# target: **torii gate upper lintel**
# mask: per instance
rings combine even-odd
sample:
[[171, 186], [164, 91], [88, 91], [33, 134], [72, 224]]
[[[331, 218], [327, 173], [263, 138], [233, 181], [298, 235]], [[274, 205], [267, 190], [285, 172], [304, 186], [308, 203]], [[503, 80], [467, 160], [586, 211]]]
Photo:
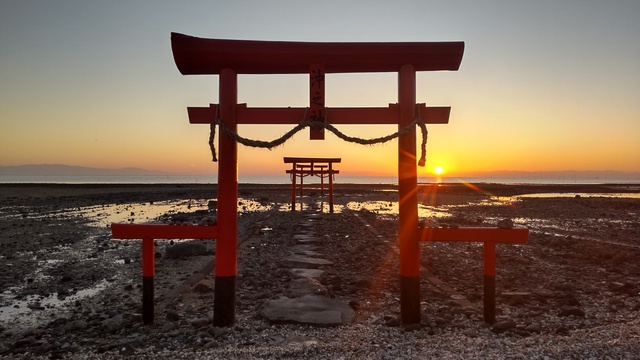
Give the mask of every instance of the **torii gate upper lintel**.
[[[230, 131], [237, 131], [237, 124], [298, 124], [307, 113], [305, 121], [324, 121], [327, 109], [324, 105], [324, 73], [398, 72], [398, 104], [383, 108], [329, 108], [329, 122], [333, 124], [397, 124], [400, 129], [410, 124], [418, 116], [426, 123], [448, 123], [449, 107], [431, 108], [416, 104], [415, 71], [459, 70], [464, 50], [464, 42], [449, 42], [349, 43], [257, 41], [206, 39], [171, 33], [171, 41], [174, 60], [182, 75], [198, 75], [213, 74], [220, 75], [219, 103], [203, 108], [188, 108], [191, 123], [211, 123], [216, 113]], [[218, 207], [218, 223], [217, 254], [231, 254], [216, 260], [214, 306], [214, 326], [231, 326], [235, 320], [235, 280], [237, 272], [237, 143], [230, 136], [219, 136]], [[400, 274], [401, 288], [401, 321], [406, 324], [420, 323], [420, 278], [416, 156], [416, 137], [413, 129], [398, 138], [398, 168]], [[300, 108], [249, 108], [243, 104], [237, 104], [237, 74], [290, 74], [307, 72], [310, 76], [310, 106], [308, 110]], [[311, 139], [323, 139], [323, 129], [311, 129]]]

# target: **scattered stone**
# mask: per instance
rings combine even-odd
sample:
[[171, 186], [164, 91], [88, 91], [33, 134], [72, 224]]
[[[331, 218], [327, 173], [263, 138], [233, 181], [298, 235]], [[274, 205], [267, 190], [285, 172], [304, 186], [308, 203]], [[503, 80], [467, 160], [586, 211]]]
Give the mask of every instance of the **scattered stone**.
[[509, 304], [512, 306], [516, 306], [523, 305], [524, 303], [524, 297], [520, 295], [514, 295], [509, 298]]
[[581, 306], [580, 302], [579, 301], [574, 295], [570, 294], [569, 294], [565, 296], [564, 301], [564, 305], [573, 306], [577, 306], [575, 307]]
[[576, 306], [572, 306], [566, 305], [562, 306], [558, 313], [558, 316], [564, 317], [574, 315], [572, 316], [585, 317], [585, 312]]
[[534, 323], [525, 327], [525, 331], [527, 331], [533, 333], [539, 333], [541, 332], [541, 328], [540, 324]]
[[166, 333], [176, 329], [177, 327], [177, 325], [175, 323], [171, 322], [168, 322], [164, 323], [161, 329], [161, 332]]
[[229, 332], [228, 331], [227, 329], [222, 327], [212, 326], [207, 331], [209, 334], [215, 337], [220, 337], [225, 335]]
[[195, 256], [207, 255], [211, 253], [207, 246], [200, 242], [192, 241], [194, 242], [184, 242], [178, 243], [172, 246], [167, 246], [165, 253], [165, 256], [169, 258], [179, 258]]
[[499, 228], [513, 228], [513, 226], [514, 224], [512, 219], [506, 218], [498, 221], [496, 226]]
[[121, 323], [121, 318], [115, 317], [106, 319], [102, 321], [102, 325], [108, 333], [113, 333], [117, 332], [122, 328]]
[[190, 321], [190, 325], [196, 328], [200, 328], [209, 324], [209, 319], [207, 318], [199, 318]]
[[185, 214], [174, 214], [171, 218], [171, 222], [174, 223], [184, 223], [189, 221], [189, 217]]
[[197, 225], [202, 226], [212, 226], [217, 224], [217, 217], [215, 216], [208, 216], [203, 218], [198, 221]]
[[502, 320], [495, 323], [492, 327], [492, 331], [495, 333], [502, 333], [510, 329], [512, 329], [516, 327], [516, 323], [512, 319], [508, 319], [506, 320]]
[[218, 342], [214, 340], [211, 340], [209, 341], [203, 345], [203, 348], [206, 349], [210, 349], [215, 348], [219, 346]]
[[202, 283], [198, 283], [193, 289], [193, 292], [198, 293], [204, 294], [209, 293], [213, 293], [213, 288], [207, 285]]
[[178, 321], [180, 318], [179, 314], [176, 311], [172, 310], [166, 310], [165, 313], [167, 320], [174, 321]]
[[126, 356], [130, 356], [134, 354], [135, 353], [135, 349], [131, 344], [127, 343], [126, 343], [119, 346], [118, 347], [118, 351], [119, 355]]
[[65, 332], [69, 332], [78, 330], [82, 330], [86, 328], [87, 328], [88, 324], [85, 321], [81, 320], [75, 320], [73, 321], [67, 322], [64, 326], [64, 330]]
[[44, 306], [42, 306], [40, 302], [38, 302], [28, 303], [27, 308], [28, 308], [32, 310], [45, 310]]
[[384, 324], [388, 327], [398, 327], [402, 325], [402, 322], [396, 317], [391, 317], [387, 319], [386, 319]]

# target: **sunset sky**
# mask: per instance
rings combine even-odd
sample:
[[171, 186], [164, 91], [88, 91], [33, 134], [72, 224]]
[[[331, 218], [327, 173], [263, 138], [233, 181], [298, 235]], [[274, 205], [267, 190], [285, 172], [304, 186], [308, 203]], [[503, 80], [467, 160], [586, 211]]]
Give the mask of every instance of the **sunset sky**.
[[[214, 174], [217, 170], [208, 148], [208, 125], [189, 125], [185, 107], [218, 103], [218, 76], [181, 76], [174, 63], [170, 43], [171, 31], [199, 37], [229, 39], [334, 42], [465, 41], [465, 52], [459, 72], [417, 73], [417, 102], [453, 107], [448, 125], [430, 125], [426, 167], [418, 172], [425, 175], [440, 165], [446, 174], [498, 170], [552, 171], [557, 170], [599, 170], [640, 171], [640, 1], [551, 1], [296, 1], [0, 1], [0, 165], [55, 164], [113, 168], [132, 167], [192, 174]], [[342, 142], [328, 132], [324, 141], [311, 141], [305, 130], [284, 145], [272, 150], [239, 147], [239, 175], [284, 174], [283, 156], [342, 157], [341, 174], [395, 175], [397, 170], [397, 142], [365, 147]], [[326, 106], [386, 106], [397, 101], [397, 73], [328, 75], [326, 81]], [[239, 102], [252, 106], [308, 106], [308, 75], [239, 75]], [[248, 126], [240, 126], [240, 135], [270, 141], [289, 130], [291, 126]], [[349, 135], [367, 138], [394, 133], [395, 126], [352, 125], [338, 127]]]

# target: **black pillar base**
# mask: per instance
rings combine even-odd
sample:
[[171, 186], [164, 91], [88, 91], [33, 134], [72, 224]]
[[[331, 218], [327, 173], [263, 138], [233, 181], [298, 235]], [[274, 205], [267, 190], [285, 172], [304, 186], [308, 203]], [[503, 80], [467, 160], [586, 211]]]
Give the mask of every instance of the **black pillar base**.
[[491, 324], [495, 323], [495, 276], [484, 275], [484, 319], [485, 323]]
[[154, 319], [154, 276], [143, 276], [142, 291], [142, 318], [144, 324], [149, 324], [153, 323]]
[[236, 280], [236, 276], [229, 276], [225, 277], [221, 276], [216, 276], [215, 279], [214, 302], [214, 314], [213, 325], [219, 327], [226, 327], [233, 326], [235, 322], [235, 300]]
[[401, 276], [400, 279], [400, 291], [401, 313], [401, 320], [404, 325], [415, 324], [420, 323], [421, 319], [420, 296], [420, 276], [413, 277]]

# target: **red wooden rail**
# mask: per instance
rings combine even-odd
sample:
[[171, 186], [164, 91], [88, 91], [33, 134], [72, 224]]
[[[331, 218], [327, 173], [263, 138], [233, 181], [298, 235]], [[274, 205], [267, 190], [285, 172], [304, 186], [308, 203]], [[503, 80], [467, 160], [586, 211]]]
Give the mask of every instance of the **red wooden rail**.
[[[399, 104], [389, 104], [388, 107], [374, 107], [342, 108], [326, 107], [325, 118], [332, 124], [398, 124]], [[298, 108], [294, 107], [282, 108], [249, 107], [245, 104], [236, 104], [236, 113], [238, 124], [287, 124], [298, 125], [304, 117], [308, 108]], [[447, 124], [449, 120], [451, 107], [428, 107], [424, 104], [416, 104], [416, 115], [427, 124]], [[217, 104], [210, 104], [209, 107], [187, 107], [189, 122], [193, 124], [210, 124], [219, 110]]]
[[[214, 239], [218, 238], [218, 226], [180, 225], [154, 224], [125, 224], [111, 223], [112, 237], [116, 239], [142, 239], [142, 266], [143, 286], [142, 311], [143, 323], [148, 324], [152, 323], [154, 319], [154, 286], [155, 262], [154, 239]], [[219, 257], [226, 257], [225, 253], [219, 253]]]
[[426, 242], [483, 242], [483, 260], [484, 294], [483, 300], [484, 304], [484, 321], [488, 323], [495, 323], [495, 287], [496, 265], [495, 247], [496, 243], [523, 244], [528, 241], [529, 228], [521, 228], [472, 227], [450, 228], [419, 227], [419, 241]]

